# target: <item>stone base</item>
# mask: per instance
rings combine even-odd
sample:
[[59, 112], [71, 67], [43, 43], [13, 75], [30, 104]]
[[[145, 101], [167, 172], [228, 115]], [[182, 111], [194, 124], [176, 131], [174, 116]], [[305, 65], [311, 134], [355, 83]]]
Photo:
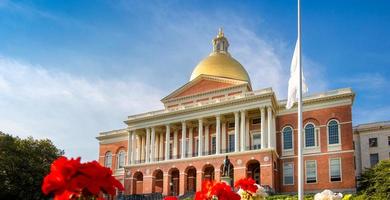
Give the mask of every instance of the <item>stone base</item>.
[[221, 182], [224, 182], [232, 187], [234, 187], [232, 182], [232, 178], [228, 177], [221, 177]]

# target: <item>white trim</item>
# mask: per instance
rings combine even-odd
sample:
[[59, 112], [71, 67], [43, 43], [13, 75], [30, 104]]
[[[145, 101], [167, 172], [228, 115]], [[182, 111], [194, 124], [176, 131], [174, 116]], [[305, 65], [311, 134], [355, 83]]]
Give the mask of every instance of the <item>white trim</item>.
[[[282, 170], [283, 174], [283, 178], [282, 176], [283, 180], [283, 185], [287, 185], [286, 186], [290, 185], [294, 185], [295, 184], [294, 173], [295, 175], [294, 170], [294, 162], [283, 162], [283, 168]], [[292, 164], [292, 176], [293, 180], [292, 184], [286, 184], [285, 181], [285, 165], [287, 164]]]
[[[317, 167], [318, 168], [317, 164], [317, 160], [305, 160], [305, 175], [304, 173], [305, 180], [305, 184], [317, 184], [319, 182], [318, 179], [318, 171]], [[314, 161], [315, 165], [315, 166], [316, 182], [311, 183], [307, 183], [307, 162], [309, 161]]]
[[[303, 137], [304, 135], [303, 139], [304, 143], [304, 149], [310, 149], [315, 148], [319, 145], [317, 145], [317, 140], [316, 127], [314, 123], [313, 122], [309, 122], [305, 124], [303, 129], [304, 129], [303, 133], [304, 131]], [[314, 131], [314, 146], [307, 147], [306, 144], [306, 127], [309, 125], [311, 125], [309, 124], [313, 125]]]
[[[343, 178], [342, 177], [342, 166], [341, 157], [336, 157], [338, 158], [330, 158], [328, 159], [329, 175], [329, 179], [328, 179], [330, 183], [337, 182], [342, 182]], [[340, 181], [331, 181], [331, 160], [339, 160], [339, 169], [340, 177]]]
[[260, 145], [260, 149], [259, 147], [260, 150], [262, 148], [261, 143], [261, 138], [262, 136], [260, 131], [252, 131], [250, 132], [251, 142], [250, 140], [251, 147], [254, 147], [255, 143], [254, 145], [254, 137], [253, 139], [254, 135], [259, 135], [260, 137], [260, 144], [256, 144], [256, 145]]
[[[327, 141], [328, 151], [332, 151], [341, 150], [342, 143], [341, 140], [341, 127], [340, 129], [341, 125], [340, 122], [336, 119], [331, 119], [327, 122], [326, 127], [327, 137], [326, 135]], [[336, 121], [338, 128], [338, 143], [336, 144], [329, 144], [329, 123], [333, 121]]]
[[[122, 149], [117, 153], [116, 158], [117, 156], [117, 164], [116, 168], [117, 170], [120, 169], [124, 169], [124, 166], [126, 166], [126, 151], [123, 149]], [[123, 152], [124, 156], [124, 162], [122, 167], [118, 167], [121, 165], [119, 165], [121, 152]]]

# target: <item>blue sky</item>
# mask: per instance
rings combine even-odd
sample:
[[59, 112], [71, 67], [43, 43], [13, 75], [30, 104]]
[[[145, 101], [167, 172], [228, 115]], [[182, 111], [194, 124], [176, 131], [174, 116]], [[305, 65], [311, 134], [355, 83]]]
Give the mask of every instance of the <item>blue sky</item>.
[[[296, 38], [296, 1], [278, 0], [250, 1], [69, 1], [51, 1], [47, 0], [31, 1], [14, 1], [0, 0], [0, 130], [22, 137], [50, 138], [70, 156], [82, 156], [85, 160], [97, 159], [98, 143], [94, 138], [100, 132], [124, 127], [123, 120], [129, 115], [163, 108], [160, 99], [187, 82], [195, 65], [211, 51], [211, 40], [216, 34], [219, 27], [223, 27], [230, 42], [230, 52], [249, 72], [255, 90], [272, 86], [280, 100], [286, 97], [289, 67]], [[390, 80], [390, 1], [330, 0], [317, 1], [302, 0], [302, 37], [305, 74], [311, 94], [338, 88], [351, 87], [356, 93], [353, 111], [353, 124], [385, 120], [390, 120], [389, 90]]]

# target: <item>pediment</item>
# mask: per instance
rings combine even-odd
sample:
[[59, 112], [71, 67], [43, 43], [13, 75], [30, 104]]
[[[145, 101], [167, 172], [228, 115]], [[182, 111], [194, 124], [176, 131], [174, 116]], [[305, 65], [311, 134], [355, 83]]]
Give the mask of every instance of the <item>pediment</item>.
[[189, 96], [191, 96], [212, 91], [220, 90], [239, 85], [247, 84], [249, 88], [250, 86], [247, 82], [233, 79], [217, 77], [210, 76], [204, 75], [200, 75], [202, 76], [199, 76], [195, 79], [189, 82], [173, 92], [172, 93], [161, 100], [163, 102], [173, 99]]

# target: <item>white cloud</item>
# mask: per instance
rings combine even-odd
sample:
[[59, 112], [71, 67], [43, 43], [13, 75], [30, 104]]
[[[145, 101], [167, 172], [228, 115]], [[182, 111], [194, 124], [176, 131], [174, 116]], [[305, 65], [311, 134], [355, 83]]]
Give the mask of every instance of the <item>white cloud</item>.
[[103, 80], [99, 79], [91, 80], [60, 72], [49, 71], [42, 67], [0, 56], [0, 129], [5, 132], [23, 137], [32, 136], [39, 138], [48, 138], [53, 140], [55, 144], [66, 151], [67, 155], [74, 156], [81, 156], [86, 159], [96, 159], [98, 146], [95, 138], [98, 132], [125, 127], [123, 121], [128, 115], [162, 108], [159, 99], [163, 96], [163, 92], [149, 85], [137, 81], [137, 77], [130, 77], [126, 80]]

